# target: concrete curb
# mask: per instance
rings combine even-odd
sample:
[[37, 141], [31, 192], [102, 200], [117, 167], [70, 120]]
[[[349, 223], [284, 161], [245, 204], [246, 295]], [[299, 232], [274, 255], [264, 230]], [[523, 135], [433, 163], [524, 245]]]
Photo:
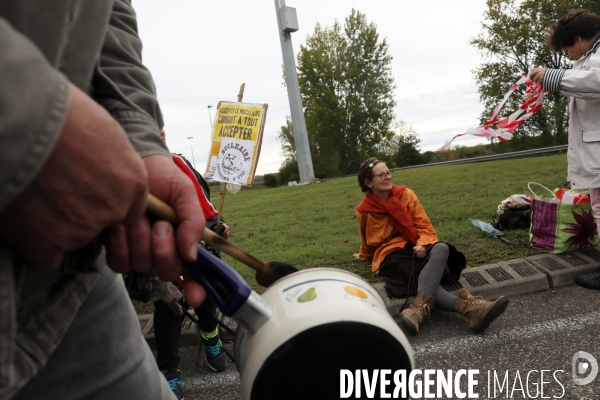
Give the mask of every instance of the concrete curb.
[[[596, 269], [600, 263], [600, 244], [593, 247], [561, 254], [552, 254], [548, 253], [481, 266], [464, 270], [458, 282], [446, 282], [442, 284], [445, 289], [455, 293], [462, 288], [466, 288], [474, 295], [482, 296], [486, 299], [494, 299], [500, 296], [514, 296], [574, 284], [576, 276], [589, 273]], [[384, 299], [387, 309], [394, 318], [398, 317], [401, 307], [406, 299], [389, 299], [386, 294], [383, 281], [372, 285]], [[189, 318], [185, 318], [182, 327], [182, 333], [180, 341], [180, 346], [193, 346], [198, 344], [199, 340], [195, 330], [195, 326]], [[155, 341], [152, 315], [140, 315], [139, 319], [142, 332], [151, 348], [155, 348]], [[220, 319], [235, 332], [238, 323], [228, 317], [219, 314]], [[220, 329], [222, 339], [226, 341], [233, 340], [233, 336], [224, 329]], [[408, 304], [413, 300], [409, 299]]]

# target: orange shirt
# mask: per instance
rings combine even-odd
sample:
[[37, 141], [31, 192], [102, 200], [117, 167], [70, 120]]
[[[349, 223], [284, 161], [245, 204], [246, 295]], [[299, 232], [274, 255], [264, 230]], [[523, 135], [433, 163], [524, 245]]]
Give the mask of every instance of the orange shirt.
[[[359, 254], [361, 260], [372, 260], [371, 268], [373, 272], [377, 271], [381, 263], [386, 256], [394, 251], [404, 248], [407, 242], [396, 230], [388, 214], [362, 213], [356, 212], [360, 230], [361, 245]], [[419, 236], [416, 246], [431, 245], [439, 241], [435, 230], [416, 195], [411, 189], [406, 188], [400, 202], [406, 209], [411, 216], [416, 230]]]

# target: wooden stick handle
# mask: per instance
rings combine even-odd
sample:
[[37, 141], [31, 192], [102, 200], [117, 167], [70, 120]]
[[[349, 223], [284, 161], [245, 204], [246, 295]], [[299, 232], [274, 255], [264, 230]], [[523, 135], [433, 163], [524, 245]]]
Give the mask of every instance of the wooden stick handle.
[[177, 215], [174, 209], [166, 203], [149, 193], [148, 195], [147, 208], [150, 212], [154, 214], [160, 218], [166, 220], [175, 226], [179, 223]]
[[[205, 228], [201, 238], [210, 245], [222, 251], [237, 260], [257, 271], [262, 271], [266, 268], [264, 263], [231, 243], [209, 229]], [[169, 221], [172, 225], [177, 225], [179, 221], [175, 210], [169, 205], [151, 194], [148, 194], [147, 210], [160, 218]]]
[[226, 191], [226, 183], [221, 183], [220, 192], [220, 203], [218, 209], [216, 226], [218, 227], [220, 225], [221, 219], [222, 207], [223, 209], [225, 199]]

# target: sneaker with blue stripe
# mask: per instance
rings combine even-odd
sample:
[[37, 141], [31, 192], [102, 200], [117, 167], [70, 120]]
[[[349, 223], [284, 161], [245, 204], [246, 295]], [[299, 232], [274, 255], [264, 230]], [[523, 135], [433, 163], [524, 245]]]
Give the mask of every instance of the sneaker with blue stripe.
[[182, 384], [180, 370], [178, 369], [176, 370], [167, 371], [164, 375], [171, 389], [175, 395], [178, 400], [184, 400], [184, 393], [182, 389]]
[[219, 372], [225, 370], [226, 366], [226, 356], [223, 350], [222, 344], [217, 327], [215, 335], [211, 337], [207, 337], [197, 324], [197, 332], [201, 339], [201, 343], [204, 348], [205, 357], [207, 364], [212, 371]]

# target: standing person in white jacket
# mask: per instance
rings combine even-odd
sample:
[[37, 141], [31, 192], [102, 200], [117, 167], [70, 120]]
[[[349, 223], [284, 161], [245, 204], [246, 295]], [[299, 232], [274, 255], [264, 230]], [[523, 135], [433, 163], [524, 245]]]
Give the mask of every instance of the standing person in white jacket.
[[[598, 231], [600, 232], [600, 163], [600, 50], [600, 17], [588, 10], [580, 9], [571, 11], [553, 24], [547, 42], [550, 48], [556, 52], [565, 51], [571, 60], [576, 61], [571, 70], [559, 69], [533, 68], [529, 74], [530, 79], [543, 85], [544, 89], [549, 92], [559, 92], [570, 97], [569, 110], [570, 114], [568, 132], [568, 176], [572, 188], [578, 190], [589, 189], [592, 208], [597, 219]], [[591, 274], [578, 276], [575, 281], [584, 287], [600, 290], [600, 267]]]

